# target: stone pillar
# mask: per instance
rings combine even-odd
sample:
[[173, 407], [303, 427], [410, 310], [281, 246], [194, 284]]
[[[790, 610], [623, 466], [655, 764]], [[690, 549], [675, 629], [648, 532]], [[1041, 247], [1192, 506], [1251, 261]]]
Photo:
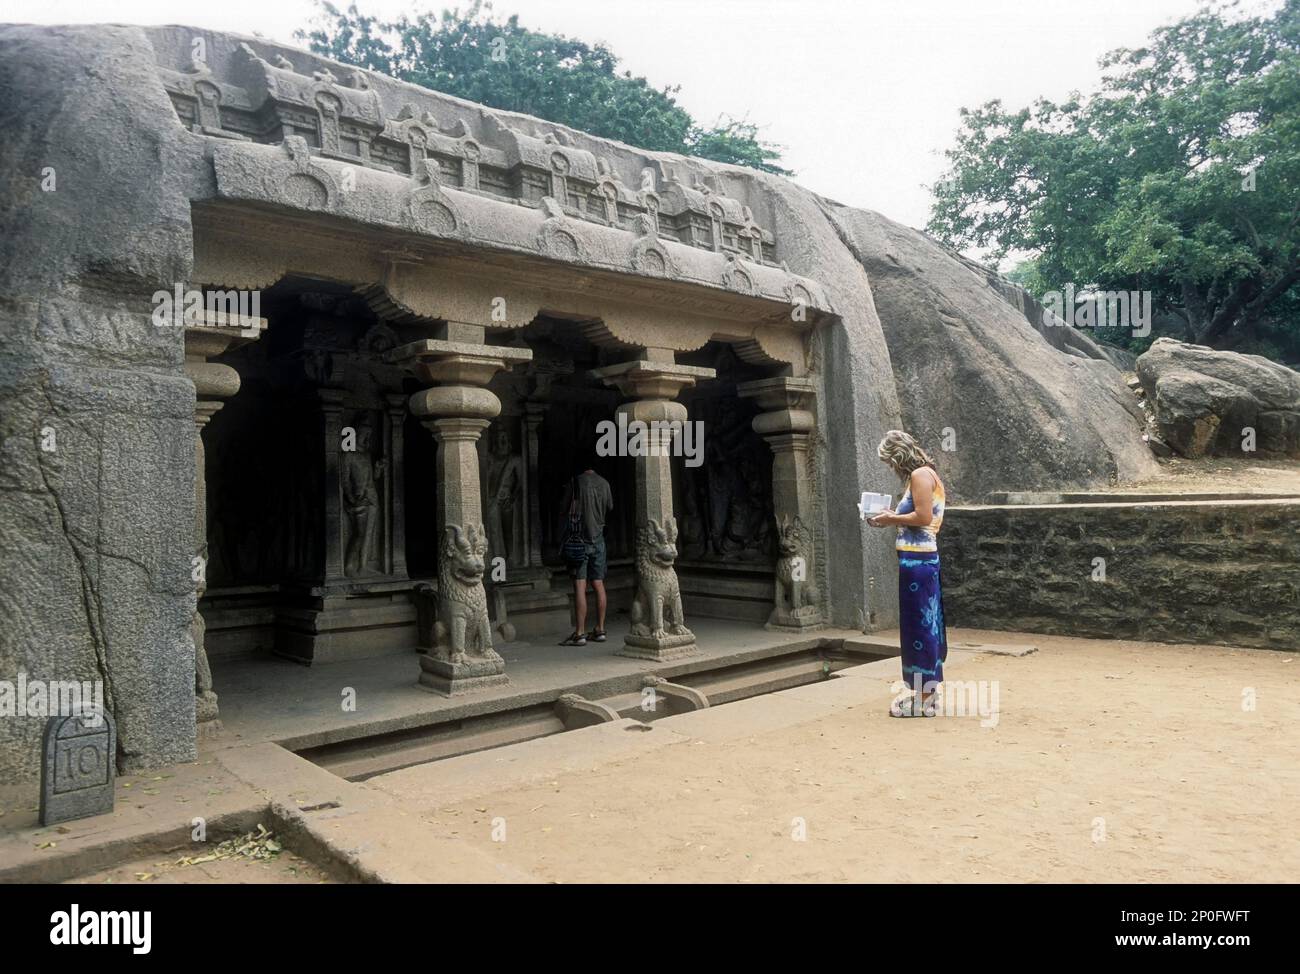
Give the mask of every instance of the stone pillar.
[[241, 318], [232, 323], [224, 315], [213, 318], [201, 317], [185, 328], [184, 371], [194, 384], [196, 393], [195, 414], [195, 509], [194, 542], [196, 557], [202, 570], [197, 572], [195, 602], [191, 625], [195, 656], [196, 731], [199, 736], [210, 736], [220, 732], [218, 697], [214, 691], [205, 644], [206, 626], [197, 605], [206, 590], [206, 573], [208, 557], [206, 522], [206, 472], [205, 451], [202, 433], [212, 416], [222, 408], [225, 400], [236, 394], [240, 387], [240, 378], [234, 367], [207, 361], [236, 346], [256, 339], [265, 327], [265, 320], [260, 318]]
[[540, 568], [543, 564], [542, 543], [543, 535], [540, 504], [539, 436], [538, 431], [550, 403], [538, 402], [525, 402], [525, 413], [523, 418], [522, 443], [524, 457], [526, 513], [526, 542], [527, 566]]
[[404, 421], [406, 413], [406, 403], [404, 397], [399, 395], [388, 395], [389, 447], [389, 463], [385, 478], [388, 503], [388, 514], [387, 523], [392, 526], [388, 534], [391, 547], [387, 554], [387, 563], [390, 575], [407, 577], [405, 546], [405, 484], [398, 481], [404, 474]]
[[408, 406], [437, 441], [437, 525], [439, 554], [436, 647], [419, 658], [421, 669], [419, 685], [448, 697], [506, 683], [503, 659], [494, 651], [483, 579], [487, 541], [483, 525], [477, 440], [502, 408], [499, 399], [485, 387], [495, 373], [531, 359], [531, 350], [484, 344], [484, 328], [448, 322], [438, 338], [421, 340], [390, 351], [386, 358], [407, 368], [431, 386], [412, 395]]
[[316, 390], [322, 413], [324, 444], [324, 462], [325, 578], [326, 583], [344, 580], [345, 576], [341, 499], [340, 494], [342, 418], [343, 412], [343, 390], [331, 387], [323, 387]]
[[811, 379], [776, 377], [741, 383], [736, 388], [741, 397], [755, 399], [762, 410], [753, 420], [753, 429], [765, 438], [773, 453], [772, 482], [774, 511], [779, 542], [773, 609], [766, 628], [802, 630], [823, 626], [819, 595], [815, 583], [814, 500], [808, 474], [807, 457], [810, 435], [815, 426], [815, 414], [811, 411], [816, 389]]
[[[674, 514], [672, 479], [673, 424], [679, 430], [688, 417], [685, 406], [672, 400], [685, 388], [716, 374], [712, 369], [674, 364], [672, 352], [650, 349], [646, 358], [593, 370], [590, 374], [634, 399], [617, 408], [619, 433], [627, 429], [627, 445], [634, 451], [636, 467], [635, 506], [637, 586], [631, 616], [631, 628], [618, 655], [661, 661], [697, 654], [694, 635], [685, 624], [680, 588], [675, 570], [677, 527]], [[642, 447], [638, 449], [636, 436], [640, 431]]]

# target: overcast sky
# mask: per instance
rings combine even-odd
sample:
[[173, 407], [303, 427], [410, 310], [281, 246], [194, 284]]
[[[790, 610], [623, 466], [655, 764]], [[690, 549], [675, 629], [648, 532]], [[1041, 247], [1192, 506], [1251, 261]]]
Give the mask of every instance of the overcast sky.
[[[996, 97], [1017, 108], [1040, 96], [1057, 99], [1074, 90], [1090, 91], [1099, 78], [1098, 57], [1111, 48], [1140, 45], [1151, 29], [1196, 11], [1201, 0], [496, 0], [498, 15], [519, 14], [523, 26], [606, 44], [621, 58], [623, 67], [659, 86], [681, 84], [679, 102], [699, 120], [710, 124], [723, 112], [761, 124], [764, 137], [785, 147], [784, 160], [802, 185], [845, 203], [876, 210], [918, 228], [927, 221], [931, 195], [923, 186], [939, 178], [958, 123], [958, 110]], [[316, 8], [310, 0], [3, 0], [0, 18], [8, 22], [180, 24], [250, 33], [297, 45], [293, 32], [310, 21]], [[455, 5], [421, 0], [356, 0], [361, 12], [384, 15]], [[1277, 0], [1243, 0], [1248, 10], [1274, 9]]]

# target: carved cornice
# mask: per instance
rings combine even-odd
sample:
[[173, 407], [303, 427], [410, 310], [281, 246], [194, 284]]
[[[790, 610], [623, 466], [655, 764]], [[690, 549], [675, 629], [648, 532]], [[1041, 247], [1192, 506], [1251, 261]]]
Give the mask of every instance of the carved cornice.
[[797, 327], [833, 310], [823, 288], [812, 280], [795, 276], [781, 267], [757, 263], [733, 252], [707, 251], [655, 235], [649, 217], [641, 216], [630, 231], [573, 218], [553, 197], [543, 197], [536, 209], [482, 196], [440, 182], [441, 172], [426, 159], [414, 178], [354, 167], [313, 154], [302, 136], [289, 136], [280, 147], [241, 143], [217, 143], [212, 156], [218, 198], [338, 218], [366, 226], [404, 231], [414, 238], [533, 256], [547, 261], [635, 276], [686, 283], [765, 300], [786, 308], [786, 316]]
[[538, 256], [483, 249], [465, 241], [414, 237], [399, 227], [360, 226], [349, 221], [275, 210], [260, 204], [211, 202], [194, 205], [195, 251], [194, 280], [203, 284], [243, 288], [266, 287], [291, 273], [352, 284], [380, 317], [395, 322], [458, 320], [495, 330], [525, 327], [541, 313], [580, 322], [594, 342], [632, 347], [660, 347], [682, 352], [698, 349], [711, 340], [734, 343], [742, 359], [759, 365], [787, 364], [799, 375], [807, 370], [806, 336], [812, 324], [792, 320], [791, 307], [768, 298], [702, 287], [678, 280], [644, 277], [546, 260]]
[[[511, 204], [538, 207], [548, 198], [560, 213], [574, 220], [640, 234], [643, 223], [656, 238], [773, 267], [779, 262], [774, 234], [760, 226], [747, 206], [726, 194], [721, 174], [680, 179], [669, 164], [657, 162], [640, 170], [637, 187], [627, 185], [609, 160], [577, 146], [562, 128], [539, 135], [514, 127], [490, 111], [483, 113], [477, 138], [464, 117], [445, 125], [413, 102], [407, 102], [390, 118], [368, 72], [309, 59], [319, 67], [307, 76], [283, 53], [263, 57], [256, 42], [238, 42], [216, 73], [205, 60], [157, 68], [180, 122], [197, 135], [234, 142], [277, 146], [300, 140], [315, 155], [365, 169], [419, 178], [427, 171], [437, 171], [436, 183]], [[298, 180], [299, 192], [315, 192], [309, 182]], [[653, 273], [657, 265], [653, 253], [645, 258]]]

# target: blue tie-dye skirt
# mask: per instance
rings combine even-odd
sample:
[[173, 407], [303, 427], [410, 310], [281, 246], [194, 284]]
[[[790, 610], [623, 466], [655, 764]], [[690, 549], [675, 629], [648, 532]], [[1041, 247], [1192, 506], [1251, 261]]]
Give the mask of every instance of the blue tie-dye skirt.
[[899, 551], [899, 594], [902, 674], [905, 681], [919, 690], [926, 685], [941, 683], [943, 679], [943, 667], [947, 654], [946, 628], [944, 619], [939, 556], [937, 552]]

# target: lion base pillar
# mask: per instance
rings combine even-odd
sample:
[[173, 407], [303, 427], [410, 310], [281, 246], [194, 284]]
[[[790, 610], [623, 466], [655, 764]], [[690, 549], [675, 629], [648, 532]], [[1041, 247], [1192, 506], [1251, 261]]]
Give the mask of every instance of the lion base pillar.
[[825, 626], [815, 572], [814, 501], [808, 471], [808, 454], [811, 431], [816, 427], [812, 409], [816, 386], [807, 378], [775, 377], [742, 383], [736, 388], [741, 397], [755, 399], [762, 411], [753, 419], [753, 429], [763, 437], [773, 453], [772, 486], [778, 545], [773, 608], [765, 627], [770, 630], [801, 632]]
[[421, 688], [449, 697], [465, 695], [508, 684], [509, 680], [504, 671], [505, 667], [504, 660], [494, 651], [483, 657], [466, 658], [466, 662], [454, 663], [445, 657], [445, 647], [440, 647], [432, 652], [419, 657], [421, 672], [417, 683]]
[[648, 358], [594, 370], [592, 375], [636, 398], [618, 408], [630, 427], [635, 421], [646, 424], [645, 448], [636, 455], [635, 507], [637, 581], [629, 631], [616, 655], [660, 662], [698, 655], [695, 635], [685, 624], [680, 587], [675, 570], [677, 527], [674, 515], [671, 461], [674, 442], [671, 428], [687, 421], [687, 408], [672, 399], [684, 388], [715, 374], [712, 369], [678, 365], [671, 361], [671, 353], [651, 351]]
[[531, 358], [531, 351], [463, 341], [481, 336], [461, 328], [455, 332], [461, 340], [427, 339], [390, 351], [389, 359], [402, 364], [432, 386], [414, 394], [409, 401], [411, 411], [433, 435], [437, 443], [437, 528], [439, 548], [437, 593], [433, 596], [436, 620], [429, 650], [419, 656], [419, 687], [446, 696], [458, 696], [508, 684], [503, 658], [493, 649], [490, 618], [483, 580], [489, 543], [483, 523], [477, 441], [500, 411], [500, 400], [485, 387], [494, 374]]

